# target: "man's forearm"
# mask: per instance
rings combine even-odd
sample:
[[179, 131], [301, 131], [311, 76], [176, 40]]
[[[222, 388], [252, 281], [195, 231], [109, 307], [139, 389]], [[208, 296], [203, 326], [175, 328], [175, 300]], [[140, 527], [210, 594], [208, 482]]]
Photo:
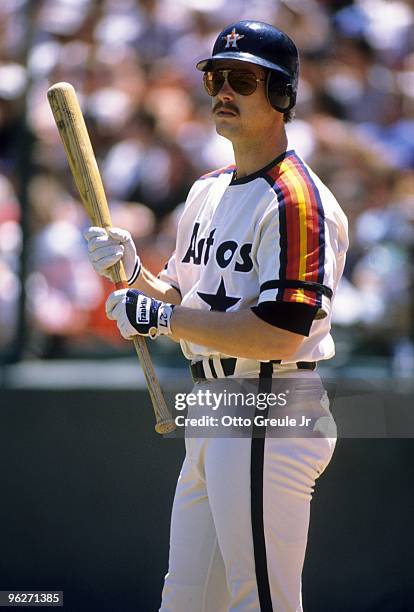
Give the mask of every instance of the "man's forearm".
[[137, 289], [149, 296], [161, 301], [177, 305], [181, 303], [181, 297], [178, 291], [165, 282], [156, 277], [148, 270], [142, 266], [138, 277], [132, 287]]
[[209, 347], [225, 355], [261, 360], [281, 359], [286, 360], [292, 356], [303, 340], [304, 336], [273, 326], [263, 321], [249, 310], [243, 310], [231, 313], [196, 310], [179, 306], [174, 309], [171, 322], [171, 326], [173, 339], [180, 339]]

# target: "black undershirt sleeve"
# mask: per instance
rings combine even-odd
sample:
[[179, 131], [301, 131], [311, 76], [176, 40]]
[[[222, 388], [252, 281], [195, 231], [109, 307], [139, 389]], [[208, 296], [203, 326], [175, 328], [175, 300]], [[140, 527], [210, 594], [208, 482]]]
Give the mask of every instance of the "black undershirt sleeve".
[[260, 319], [274, 326], [305, 336], [309, 336], [311, 326], [319, 309], [317, 306], [312, 306], [303, 303], [281, 302], [275, 302], [263, 302], [251, 309]]

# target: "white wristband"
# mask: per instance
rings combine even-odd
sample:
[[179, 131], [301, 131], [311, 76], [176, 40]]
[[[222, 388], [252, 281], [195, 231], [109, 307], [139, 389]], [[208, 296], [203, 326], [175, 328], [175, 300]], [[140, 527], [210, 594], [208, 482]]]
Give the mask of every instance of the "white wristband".
[[138, 255], [136, 256], [135, 265], [132, 274], [128, 280], [127, 281], [128, 286], [131, 286], [137, 279], [140, 273], [141, 269], [141, 262], [139, 257]]
[[174, 305], [167, 303], [162, 303], [159, 308], [158, 313], [158, 334], [170, 335], [172, 333], [171, 328], [171, 317], [174, 309]]

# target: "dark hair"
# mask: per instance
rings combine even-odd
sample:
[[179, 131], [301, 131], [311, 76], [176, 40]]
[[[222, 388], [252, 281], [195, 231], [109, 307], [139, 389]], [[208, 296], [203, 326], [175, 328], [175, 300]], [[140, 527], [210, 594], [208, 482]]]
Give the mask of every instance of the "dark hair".
[[284, 113], [283, 116], [283, 120], [285, 124], [291, 122], [295, 116], [295, 110], [292, 108]]

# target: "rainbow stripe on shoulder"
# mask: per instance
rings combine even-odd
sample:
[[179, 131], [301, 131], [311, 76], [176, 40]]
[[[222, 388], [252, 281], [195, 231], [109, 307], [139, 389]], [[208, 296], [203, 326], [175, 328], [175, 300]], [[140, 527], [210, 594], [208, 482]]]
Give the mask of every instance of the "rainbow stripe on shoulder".
[[[279, 277], [281, 281], [286, 280], [310, 281], [323, 284], [324, 276], [325, 252], [325, 215], [319, 191], [304, 162], [294, 152], [290, 152], [266, 172], [266, 179], [277, 194], [278, 200], [280, 254], [279, 269]], [[321, 307], [322, 297], [311, 290], [280, 288], [276, 301], [299, 302]]]
[[236, 167], [235, 164], [229, 164], [229, 165], [202, 175], [198, 180], [202, 180], [210, 178], [215, 178], [220, 176], [223, 174], [231, 174], [235, 171]]

